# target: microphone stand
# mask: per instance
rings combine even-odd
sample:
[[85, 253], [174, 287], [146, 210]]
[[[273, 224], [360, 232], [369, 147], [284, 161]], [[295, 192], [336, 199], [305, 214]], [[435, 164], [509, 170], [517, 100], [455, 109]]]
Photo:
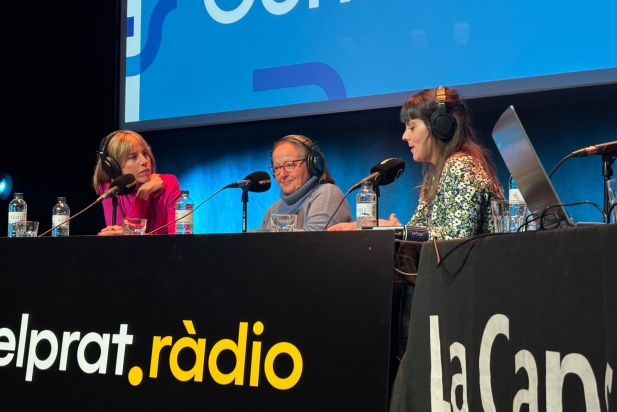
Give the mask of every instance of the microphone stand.
[[116, 215], [118, 203], [118, 201], [116, 194], [112, 195], [112, 225], [116, 225]]
[[373, 185], [373, 191], [374, 191], [376, 195], [375, 214], [376, 217], [375, 222], [375, 226], [379, 226], [379, 199], [380, 195], [379, 184], [380, 177], [379, 177], [374, 180]]
[[243, 210], [242, 213], [242, 232], [245, 233], [247, 232], [247, 212], [248, 194], [248, 190], [245, 188], [243, 188], [242, 193]]
[[[603, 164], [602, 169], [602, 174], [604, 177], [604, 210], [608, 211], [611, 205], [609, 201], [607, 181], [611, 179], [613, 172], [612, 165], [617, 157], [612, 155], [602, 155], [602, 160]], [[607, 215], [607, 221], [604, 223], [610, 223], [610, 216]]]

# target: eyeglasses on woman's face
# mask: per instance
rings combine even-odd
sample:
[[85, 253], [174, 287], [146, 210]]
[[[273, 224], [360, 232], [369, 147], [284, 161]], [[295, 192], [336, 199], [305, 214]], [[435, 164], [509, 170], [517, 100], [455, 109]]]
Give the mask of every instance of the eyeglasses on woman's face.
[[288, 161], [286, 162], [281, 165], [272, 165], [268, 167], [272, 170], [271, 171], [272, 175], [275, 176], [279, 175], [281, 171], [281, 168], [283, 168], [288, 172], [292, 172], [296, 167], [297, 163], [307, 160], [305, 159], [298, 159], [300, 160], [296, 160]]

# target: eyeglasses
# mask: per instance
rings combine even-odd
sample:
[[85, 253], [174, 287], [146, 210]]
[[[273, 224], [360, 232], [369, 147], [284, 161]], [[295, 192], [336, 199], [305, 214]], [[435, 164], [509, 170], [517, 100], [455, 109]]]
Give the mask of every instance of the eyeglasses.
[[274, 166], [272, 165], [268, 167], [272, 170], [271, 171], [272, 175], [275, 176], [279, 175], [281, 171], [281, 168], [284, 168], [287, 172], [291, 172], [295, 169], [298, 162], [301, 162], [307, 160], [305, 159], [301, 159], [299, 160], [288, 161], [279, 166]]

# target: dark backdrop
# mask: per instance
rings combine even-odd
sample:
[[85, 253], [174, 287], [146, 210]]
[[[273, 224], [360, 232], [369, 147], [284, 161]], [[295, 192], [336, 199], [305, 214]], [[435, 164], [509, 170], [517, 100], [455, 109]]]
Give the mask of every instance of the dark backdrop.
[[[14, 191], [23, 192], [28, 205], [28, 218], [41, 221], [41, 232], [51, 227], [51, 209], [58, 196], [66, 196], [73, 215], [93, 202], [96, 197], [90, 183], [100, 139], [117, 128], [116, 96], [118, 0], [96, 1], [90, 0], [73, 3], [37, 1], [33, 2], [8, 2], [1, 15], [2, 71], [2, 133], [0, 149], [0, 168], [13, 174]], [[220, 164], [236, 171], [233, 180], [239, 180], [257, 168], [246, 164], [246, 156], [254, 157], [261, 170], [267, 170], [269, 149], [274, 140], [288, 133], [303, 133], [319, 142], [343, 191], [368, 173], [370, 166], [386, 157], [400, 157], [408, 164], [404, 176], [392, 186], [381, 188], [380, 213], [382, 218], [395, 211], [401, 220], [408, 220], [415, 206], [421, 175], [419, 166], [414, 164], [406, 146], [400, 139], [404, 126], [398, 122], [398, 107], [367, 111], [143, 133], [153, 147], [160, 172], [177, 174], [183, 187], [191, 188], [196, 204], [230, 180]], [[468, 100], [474, 114], [474, 124], [487, 145], [493, 151], [501, 182], [507, 190], [508, 173], [492, 141], [491, 131], [499, 115], [510, 105], [514, 105], [547, 171], [573, 150], [592, 144], [617, 140], [617, 84]], [[563, 202], [590, 200], [602, 205], [603, 192], [600, 157], [591, 156], [586, 158], [568, 159], [554, 175], [553, 182]], [[240, 231], [240, 193], [225, 194], [196, 218], [204, 221], [213, 210], [227, 210], [235, 216], [227, 231]], [[94, 234], [104, 225], [101, 208], [98, 204], [71, 223], [71, 234]], [[255, 194], [250, 202], [249, 227], [257, 226], [266, 206], [279, 192], [275, 188], [262, 198]], [[576, 220], [600, 221], [599, 212], [590, 206], [579, 206], [567, 209]], [[8, 200], [0, 204], [6, 209], [0, 216], [0, 235], [6, 235]], [[205, 225], [202, 232], [220, 231]]]

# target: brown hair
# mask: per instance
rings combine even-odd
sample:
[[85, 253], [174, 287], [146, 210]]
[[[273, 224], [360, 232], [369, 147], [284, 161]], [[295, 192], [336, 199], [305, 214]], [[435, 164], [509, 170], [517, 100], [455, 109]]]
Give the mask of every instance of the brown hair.
[[[480, 142], [471, 124], [471, 112], [467, 106], [461, 99], [457, 91], [452, 88], [446, 88], [446, 98], [445, 102], [447, 111], [456, 121], [454, 136], [448, 140], [439, 139], [430, 133], [422, 154], [425, 159], [434, 159], [434, 164], [428, 162], [424, 164], [424, 176], [421, 189], [421, 196], [425, 201], [430, 202], [436, 194], [440, 177], [446, 162], [452, 155], [463, 154], [468, 155], [480, 162], [483, 168], [493, 182], [495, 193], [500, 189], [499, 182], [490, 153]], [[401, 108], [400, 117], [401, 122], [405, 123], [413, 119], [421, 119], [430, 132], [430, 117], [437, 109], [437, 103], [436, 98], [437, 88], [431, 88], [422, 91], [408, 98]]]

